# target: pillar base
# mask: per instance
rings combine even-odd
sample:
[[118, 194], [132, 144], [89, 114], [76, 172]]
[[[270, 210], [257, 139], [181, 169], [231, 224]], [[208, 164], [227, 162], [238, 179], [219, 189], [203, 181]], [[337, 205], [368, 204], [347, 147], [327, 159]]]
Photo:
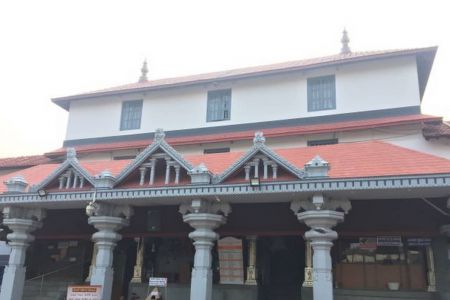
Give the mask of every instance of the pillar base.
[[194, 268], [192, 271], [191, 287], [190, 300], [212, 300], [212, 273], [211, 269], [202, 268], [198, 269]]
[[256, 276], [256, 268], [254, 266], [250, 266], [248, 267], [247, 268], [247, 278], [245, 282], [246, 285], [257, 285]]
[[90, 284], [93, 285], [101, 285], [102, 287], [102, 294], [101, 299], [111, 299], [112, 290], [113, 282], [113, 278], [114, 272], [112, 268], [102, 268], [96, 267], [93, 271]]
[[305, 267], [304, 274], [305, 279], [302, 285], [304, 287], [312, 287], [313, 285], [313, 268], [309, 267]]

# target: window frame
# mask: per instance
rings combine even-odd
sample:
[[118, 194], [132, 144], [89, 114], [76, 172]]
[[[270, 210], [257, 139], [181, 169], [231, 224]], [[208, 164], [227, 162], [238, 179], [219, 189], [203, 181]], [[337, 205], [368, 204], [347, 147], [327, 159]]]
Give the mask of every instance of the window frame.
[[[219, 90], [212, 90], [207, 92], [207, 101], [206, 118], [206, 122], [215, 122], [226, 121], [231, 119], [231, 109], [232, 89], [221, 89]], [[215, 110], [213, 110], [213, 101], [218, 102], [216, 105]], [[216, 97], [215, 94], [222, 94]], [[226, 110], [228, 113], [226, 117], [225, 114]], [[224, 117], [217, 117], [221, 115]]]
[[[307, 79], [307, 108], [308, 112], [322, 111], [327, 110], [336, 110], [336, 77], [333, 73], [333, 75], [329, 75], [313, 77]], [[324, 98], [324, 87], [319, 87], [320, 90], [318, 92], [322, 98], [320, 99], [313, 99], [313, 85], [320, 85], [320, 84], [324, 85], [328, 83], [321, 82], [325, 80], [332, 80], [327, 84], [331, 84], [331, 99]], [[331, 106], [325, 106], [324, 102], [331, 100]], [[314, 102], [323, 102], [319, 105]]]
[[[140, 129], [141, 127], [142, 116], [143, 106], [143, 100], [128, 100], [122, 102], [121, 111], [120, 125], [119, 127], [120, 131], [133, 130]], [[127, 105], [139, 105], [139, 119], [135, 118], [136, 120], [127, 119], [127, 120], [124, 118], [132, 118], [128, 115], [138, 113], [136, 112], [128, 111], [127, 113], [125, 110]], [[137, 124], [135, 124], [131, 122], [135, 122]], [[126, 124], [127, 126], [124, 125]], [[130, 126], [133, 125], [135, 126]]]

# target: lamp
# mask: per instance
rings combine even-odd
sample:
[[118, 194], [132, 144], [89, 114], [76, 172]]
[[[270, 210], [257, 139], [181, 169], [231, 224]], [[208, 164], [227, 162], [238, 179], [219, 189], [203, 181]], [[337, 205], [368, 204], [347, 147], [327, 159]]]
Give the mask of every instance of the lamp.
[[93, 216], [97, 208], [96, 199], [97, 190], [95, 188], [93, 196], [93, 200], [89, 202], [85, 209], [86, 214], [90, 217]]
[[94, 202], [96, 201], [91, 201], [86, 207], [85, 209], [86, 213], [89, 217], [94, 215], [95, 211], [97, 207], [96, 203]]
[[251, 178], [250, 181], [250, 186], [255, 187], [259, 187], [260, 185], [260, 181], [259, 177], [253, 177], [255, 178]]
[[48, 194], [48, 192], [44, 189], [39, 189], [37, 192], [40, 198], [41, 196], [41, 198], [47, 196]]

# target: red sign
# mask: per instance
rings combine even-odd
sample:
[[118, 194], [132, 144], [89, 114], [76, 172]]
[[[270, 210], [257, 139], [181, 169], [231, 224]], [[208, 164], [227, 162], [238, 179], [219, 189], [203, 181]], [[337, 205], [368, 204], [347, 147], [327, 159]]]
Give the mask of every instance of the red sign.
[[102, 300], [101, 297], [102, 286], [70, 286], [68, 287], [67, 296], [67, 300]]

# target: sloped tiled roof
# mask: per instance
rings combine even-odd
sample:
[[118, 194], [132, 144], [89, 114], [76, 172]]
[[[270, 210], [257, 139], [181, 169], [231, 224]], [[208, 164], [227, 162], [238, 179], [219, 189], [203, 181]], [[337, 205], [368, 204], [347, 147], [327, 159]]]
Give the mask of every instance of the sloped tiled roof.
[[[317, 155], [330, 163], [329, 177], [333, 179], [389, 176], [424, 175], [450, 173], [450, 160], [383, 142], [379, 141], [364, 142], [285, 149], [278, 149], [274, 150], [277, 154], [298, 168], [303, 168], [305, 164]], [[185, 155], [184, 158], [194, 166], [203, 163], [213, 174], [220, 174], [245, 154], [243, 152], [224, 153], [197, 155]], [[1, 184], [13, 176], [22, 175], [31, 186], [39, 183], [57, 168], [57, 164], [45, 164], [33, 167], [0, 177]], [[93, 176], [106, 169], [111, 171], [114, 176], [132, 162], [128, 160], [112, 160], [110, 161], [80, 162], [82, 166]], [[6, 186], [0, 184], [0, 193], [5, 192]]]
[[[271, 128], [260, 128], [256, 130], [263, 130], [266, 137], [277, 137], [290, 136], [331, 132], [346, 131], [386, 126], [401, 125], [421, 122], [434, 121], [441, 121], [441, 117], [430, 116], [428, 115], [419, 114], [415, 115], [406, 115], [391, 117], [378, 118], [337, 122], [318, 124], [283, 127]], [[166, 139], [172, 146], [205, 143], [221, 142], [253, 139], [255, 130], [246, 130], [244, 131], [235, 131], [217, 134], [210, 134], [191, 136], [175, 137], [171, 138], [170, 136]], [[119, 150], [144, 148], [153, 142], [150, 138], [145, 140], [124, 141], [109, 143], [101, 143], [73, 146], [79, 154]], [[58, 149], [44, 154], [53, 157], [63, 155], [67, 152], [65, 148]]]
[[250, 67], [215, 72], [186, 76], [132, 83], [85, 93], [70, 96], [54, 98], [53, 102], [68, 110], [68, 102], [75, 100], [127, 92], [142, 91], [146, 90], [167, 88], [177, 86], [183, 86], [201, 83], [221, 80], [234, 79], [285, 72], [315, 68], [353, 62], [407, 55], [413, 55], [430, 52], [433, 56], [438, 47], [429, 47], [425, 48], [403, 49], [354, 52], [293, 61]]
[[5, 168], [10, 168], [29, 167], [41, 164], [45, 164], [50, 162], [51, 160], [47, 157], [43, 155], [34, 155], [30, 156], [11, 157], [7, 158], [0, 158], [0, 169]]

